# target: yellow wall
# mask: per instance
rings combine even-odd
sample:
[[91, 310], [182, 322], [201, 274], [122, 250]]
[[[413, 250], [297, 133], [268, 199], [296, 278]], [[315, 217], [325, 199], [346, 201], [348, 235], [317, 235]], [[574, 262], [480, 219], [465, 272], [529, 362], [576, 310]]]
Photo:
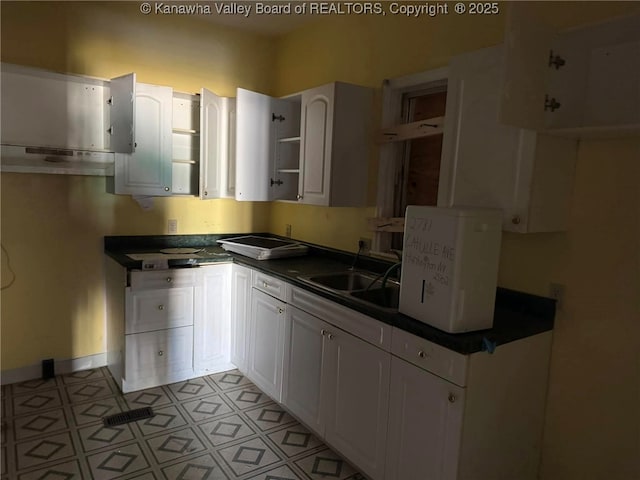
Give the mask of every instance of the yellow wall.
[[[270, 205], [222, 200], [200, 201], [193, 198], [156, 199], [153, 211], [143, 211], [130, 197], [106, 194], [105, 178], [73, 176], [9, 174], [1, 175], [1, 197], [2, 243], [9, 255], [2, 254], [2, 281], [4, 286], [11, 278], [7, 265], [8, 259], [16, 275], [15, 284], [2, 292], [1, 369], [5, 370], [35, 364], [44, 358], [68, 359], [104, 352], [104, 297], [102, 283], [102, 242], [105, 235], [142, 235], [166, 233], [168, 218], [178, 219], [178, 233], [205, 233], [267, 231]], [[274, 61], [274, 42], [266, 37], [217, 26], [193, 17], [141, 15], [138, 2], [101, 3], [97, 2], [1, 2], [1, 61], [105, 78], [136, 72], [138, 81], [171, 86], [177, 91], [196, 92], [205, 87], [221, 95], [234, 96], [237, 86], [268, 92], [272, 89], [270, 72]]]

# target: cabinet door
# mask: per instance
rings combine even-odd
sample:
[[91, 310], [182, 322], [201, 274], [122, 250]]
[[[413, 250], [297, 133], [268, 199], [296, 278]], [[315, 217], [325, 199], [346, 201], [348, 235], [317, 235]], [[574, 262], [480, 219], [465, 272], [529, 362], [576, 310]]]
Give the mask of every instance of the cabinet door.
[[276, 175], [276, 162], [278, 139], [299, 133], [299, 110], [296, 103], [285, 99], [278, 99], [243, 89], [238, 89], [236, 101], [236, 173], [235, 188], [236, 201], [267, 201], [285, 198], [295, 199], [297, 190], [294, 185], [293, 189], [283, 188], [291, 186]]
[[110, 83], [111, 89], [110, 112], [110, 146], [113, 151], [119, 153], [134, 153], [135, 125], [134, 121], [136, 108], [135, 106], [136, 78], [135, 72], [134, 73], [111, 79]]
[[329, 325], [317, 318], [288, 304], [286, 318], [285, 351], [283, 388], [282, 403], [307, 426], [314, 430], [320, 436], [324, 436], [324, 414], [322, 406], [322, 393], [325, 388], [324, 383], [326, 366], [324, 334], [329, 331]]
[[442, 155], [441, 178], [449, 178], [449, 182], [438, 186], [438, 206], [464, 205], [482, 207], [509, 208], [513, 198], [513, 185], [520, 175], [518, 161], [519, 128], [498, 124], [499, 90], [502, 67], [502, 45], [473, 52], [455, 57], [450, 64]]
[[501, 91], [499, 116], [499, 120], [506, 124], [538, 130], [544, 129], [546, 123], [544, 105], [550, 66], [549, 61], [551, 46], [555, 33], [554, 29], [545, 23], [537, 13], [538, 6], [528, 1], [510, 5], [505, 34], [505, 65], [504, 76], [498, 80], [504, 80], [504, 87]]
[[385, 480], [452, 480], [456, 478], [461, 435], [464, 400], [464, 389], [395, 357], [392, 357], [387, 458]]
[[327, 421], [325, 429], [327, 441], [365, 473], [374, 479], [379, 479], [384, 477], [389, 395], [390, 354], [336, 328], [331, 328], [327, 336], [328, 341], [327, 390]]
[[131, 391], [184, 380], [193, 376], [193, 326], [188, 326], [138, 334], [126, 335], [125, 342], [125, 380], [123, 384], [123, 392]]
[[252, 295], [252, 304], [250, 330], [249, 365], [247, 375], [260, 389], [275, 400], [280, 402], [281, 396], [284, 350], [285, 303], [278, 300], [253, 288]]
[[201, 105], [200, 116], [200, 198], [205, 199], [221, 198], [226, 188], [226, 156], [228, 135], [227, 134], [227, 99], [218, 96], [206, 89], [202, 88], [200, 96]]
[[226, 182], [224, 182], [226, 189], [223, 193], [223, 196], [229, 198], [235, 198], [236, 190], [236, 120], [236, 98], [227, 98], [227, 114], [226, 118], [227, 126], [227, 136], [226, 143], [227, 147], [226, 154], [226, 161], [227, 165], [226, 172]]
[[335, 87], [333, 83], [320, 87], [307, 90], [302, 93], [300, 136], [301, 145], [300, 160], [300, 179], [299, 192], [303, 203], [319, 205], [329, 205], [330, 199], [331, 173], [331, 155], [333, 131], [334, 105], [334, 99]]
[[114, 193], [121, 194], [134, 194], [158, 196], [166, 196], [171, 194], [172, 158], [172, 111], [173, 93], [170, 87], [142, 84], [136, 84], [135, 103], [135, 154], [115, 154]]
[[217, 372], [232, 368], [230, 362], [230, 321], [229, 296], [230, 264], [204, 266], [199, 269], [202, 284], [197, 287], [199, 293], [198, 304], [201, 308], [197, 313], [194, 320], [194, 368], [197, 374], [201, 374]]
[[245, 375], [247, 371], [248, 361], [248, 338], [251, 307], [251, 270], [242, 266], [234, 264], [232, 266], [231, 283], [231, 362]]
[[274, 140], [271, 126], [272, 104], [274, 99], [266, 95], [238, 88], [236, 103], [236, 200], [243, 201], [269, 201], [269, 189], [270, 167], [273, 161], [273, 150]]
[[[438, 206], [466, 206], [498, 208], [503, 210], [503, 229], [513, 231], [523, 232], [563, 230], [571, 188], [576, 142], [569, 139], [555, 140], [532, 131], [497, 123], [503, 62], [503, 46], [497, 46], [457, 56], [451, 62], [450, 67], [443, 144], [440, 182], [438, 194]], [[536, 219], [530, 222], [532, 211]]]

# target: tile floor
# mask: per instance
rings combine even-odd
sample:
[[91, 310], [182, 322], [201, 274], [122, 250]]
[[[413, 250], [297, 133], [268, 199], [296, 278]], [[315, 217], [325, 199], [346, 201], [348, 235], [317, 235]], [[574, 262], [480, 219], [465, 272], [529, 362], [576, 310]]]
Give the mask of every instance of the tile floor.
[[[90, 479], [187, 480], [206, 479], [314, 480], [318, 479], [363, 480], [365, 479], [236, 370], [122, 395], [105, 367], [57, 377], [46, 381], [36, 380], [1, 387], [1, 479], [35, 480]], [[113, 427], [103, 427], [102, 416], [147, 406], [153, 407], [155, 417]]]

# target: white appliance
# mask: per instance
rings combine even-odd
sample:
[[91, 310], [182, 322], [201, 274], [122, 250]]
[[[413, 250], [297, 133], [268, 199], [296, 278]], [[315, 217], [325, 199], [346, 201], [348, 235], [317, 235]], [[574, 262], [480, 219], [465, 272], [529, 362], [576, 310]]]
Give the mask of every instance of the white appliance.
[[502, 211], [494, 209], [455, 207], [449, 208], [418, 206], [408, 206], [406, 211], [399, 306], [399, 312], [450, 333], [458, 333], [492, 328], [493, 319], [502, 228]]

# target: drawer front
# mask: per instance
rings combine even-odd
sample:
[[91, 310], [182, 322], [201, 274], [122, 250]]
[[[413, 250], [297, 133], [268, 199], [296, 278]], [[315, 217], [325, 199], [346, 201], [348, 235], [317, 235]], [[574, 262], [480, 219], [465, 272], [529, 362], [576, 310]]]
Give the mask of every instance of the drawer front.
[[289, 286], [287, 298], [287, 302], [337, 327], [354, 335], [359, 338], [387, 351], [391, 349], [391, 335], [392, 327], [368, 316], [297, 287]]
[[130, 285], [133, 290], [167, 288], [196, 286], [196, 275], [197, 269], [193, 268], [184, 268], [182, 269], [173, 269], [153, 271], [132, 271], [130, 278]]
[[464, 387], [466, 383], [469, 356], [458, 353], [400, 329], [394, 327], [392, 335], [392, 344], [391, 353], [419, 367], [451, 382]]
[[125, 372], [126, 382], [133, 383], [142, 379], [153, 379], [160, 383], [165, 379], [170, 380], [184, 373], [193, 372], [193, 327], [182, 327], [173, 329], [129, 335], [125, 337], [126, 347]]
[[129, 334], [193, 325], [194, 315], [194, 287], [183, 287], [158, 290], [127, 291], [126, 301], [127, 309], [125, 333]]
[[281, 300], [285, 302], [285, 288], [286, 282], [258, 271], [254, 270], [252, 276], [252, 283], [253, 287]]

